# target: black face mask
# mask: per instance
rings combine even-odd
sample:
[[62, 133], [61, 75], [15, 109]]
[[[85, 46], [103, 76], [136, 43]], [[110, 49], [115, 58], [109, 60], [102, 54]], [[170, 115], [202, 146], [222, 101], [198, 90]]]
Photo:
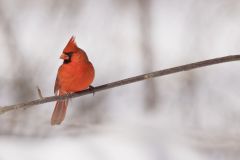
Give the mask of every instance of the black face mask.
[[63, 64], [67, 64], [71, 62], [71, 60], [73, 52], [64, 52], [64, 54], [68, 56], [68, 59], [66, 60], [64, 60]]

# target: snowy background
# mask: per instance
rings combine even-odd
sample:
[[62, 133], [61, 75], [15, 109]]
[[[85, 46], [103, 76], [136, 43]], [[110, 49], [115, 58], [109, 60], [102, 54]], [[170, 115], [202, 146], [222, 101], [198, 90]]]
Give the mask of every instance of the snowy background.
[[[63, 49], [71, 36], [75, 35], [78, 46], [85, 50], [95, 67], [96, 75], [93, 85], [96, 86], [145, 73], [211, 58], [240, 53], [240, 1], [236, 0], [134, 0], [130, 1], [126, 0], [38, 0], [0, 0], [0, 45], [1, 49], [0, 68], [0, 106], [10, 105], [38, 98], [36, 87], [40, 87], [44, 96], [52, 96], [57, 69], [62, 63], [59, 57]], [[240, 155], [240, 109], [239, 62], [231, 62], [145, 81], [132, 84], [96, 93], [95, 96], [89, 95], [74, 99], [70, 102], [66, 118], [62, 125], [52, 127], [49, 122], [55, 103], [48, 103], [25, 110], [17, 110], [0, 115], [0, 160], [63, 159], [106, 160], [198, 160], [238, 160]]]

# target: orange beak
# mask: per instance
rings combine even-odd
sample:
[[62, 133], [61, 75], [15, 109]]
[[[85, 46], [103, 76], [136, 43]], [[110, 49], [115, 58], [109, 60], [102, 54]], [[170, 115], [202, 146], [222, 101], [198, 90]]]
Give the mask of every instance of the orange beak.
[[69, 56], [65, 55], [67, 54], [62, 53], [60, 57], [60, 59], [67, 60], [69, 59]]

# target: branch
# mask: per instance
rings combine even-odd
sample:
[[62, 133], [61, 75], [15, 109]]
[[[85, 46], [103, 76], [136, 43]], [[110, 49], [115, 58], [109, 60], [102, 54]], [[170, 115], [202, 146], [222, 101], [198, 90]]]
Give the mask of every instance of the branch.
[[129, 78], [121, 80], [106, 84], [98, 86], [93, 89], [89, 89], [82, 91], [66, 95], [58, 96], [56, 96], [44, 97], [36, 100], [25, 102], [18, 104], [1, 107], [0, 108], [0, 114], [13, 110], [21, 109], [25, 109], [33, 106], [36, 105], [42, 104], [59, 100], [62, 100], [68, 98], [74, 98], [93, 93], [113, 88], [144, 80], [175, 73], [185, 71], [187, 71], [203, 67], [227, 62], [236, 61], [240, 60], [240, 55], [231, 55], [229, 56], [221, 57], [198, 62], [175, 67], [167, 69], [157, 71]]

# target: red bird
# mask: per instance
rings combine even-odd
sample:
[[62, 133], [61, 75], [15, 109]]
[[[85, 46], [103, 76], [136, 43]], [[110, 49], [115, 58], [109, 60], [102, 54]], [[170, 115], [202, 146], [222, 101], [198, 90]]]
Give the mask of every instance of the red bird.
[[[55, 95], [62, 95], [80, 91], [84, 90], [88, 88], [91, 88], [90, 84], [93, 82], [95, 72], [92, 64], [89, 60], [86, 53], [81, 49], [78, 47], [75, 41], [75, 37], [71, 37], [71, 38], [61, 54], [60, 58], [64, 60], [62, 65], [59, 67], [56, 80], [55, 82], [54, 91]], [[52, 115], [51, 122], [52, 125], [62, 124], [60, 123], [64, 120], [67, 108], [68, 103], [68, 99], [64, 99], [66, 100], [60, 100], [56, 102], [56, 105]]]

